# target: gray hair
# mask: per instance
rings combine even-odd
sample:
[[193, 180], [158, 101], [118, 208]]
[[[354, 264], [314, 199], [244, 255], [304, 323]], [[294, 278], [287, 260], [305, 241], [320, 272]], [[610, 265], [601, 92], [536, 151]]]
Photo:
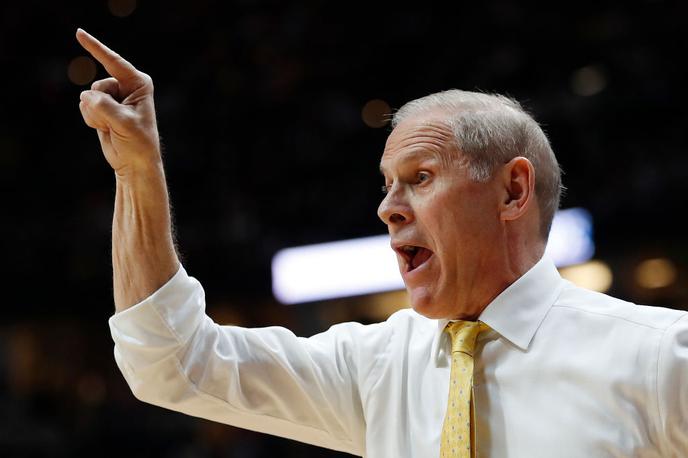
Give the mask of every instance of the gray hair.
[[477, 181], [485, 181], [490, 178], [498, 166], [520, 156], [527, 158], [534, 166], [536, 178], [535, 191], [539, 203], [541, 236], [547, 240], [555, 212], [558, 208], [563, 187], [561, 181], [561, 170], [547, 138], [540, 126], [526, 110], [515, 100], [502, 95], [471, 92], [454, 89], [433, 94], [408, 102], [395, 113], [392, 119], [392, 127], [396, 127], [403, 120], [433, 111], [439, 110], [447, 113], [447, 121], [453, 133], [456, 144], [468, 169], [470, 177]]

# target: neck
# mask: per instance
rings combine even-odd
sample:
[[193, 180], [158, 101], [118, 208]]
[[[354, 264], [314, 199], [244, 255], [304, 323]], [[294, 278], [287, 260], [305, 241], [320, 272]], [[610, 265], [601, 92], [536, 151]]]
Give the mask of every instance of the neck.
[[452, 319], [475, 321], [483, 311], [496, 297], [527, 272], [543, 257], [546, 241], [514, 234], [503, 238], [498, 249], [494, 250], [492, 259], [487, 258], [479, 272], [480, 278], [476, 278], [472, 292], [469, 297], [464, 298], [464, 304], [459, 307], [460, 311]]

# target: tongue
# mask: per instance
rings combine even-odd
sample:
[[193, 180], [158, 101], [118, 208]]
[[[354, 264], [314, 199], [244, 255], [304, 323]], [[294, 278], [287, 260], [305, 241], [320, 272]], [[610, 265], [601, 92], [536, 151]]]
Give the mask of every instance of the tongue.
[[431, 257], [432, 253], [430, 250], [423, 248], [418, 247], [415, 255], [411, 261], [411, 266], [413, 270], [425, 262]]

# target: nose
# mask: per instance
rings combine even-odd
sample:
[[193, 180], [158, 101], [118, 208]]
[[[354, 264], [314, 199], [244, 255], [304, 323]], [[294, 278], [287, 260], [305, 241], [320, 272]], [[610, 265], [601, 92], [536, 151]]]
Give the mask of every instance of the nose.
[[411, 222], [413, 213], [410, 206], [404, 197], [402, 191], [399, 186], [394, 185], [386, 195], [378, 207], [378, 216], [383, 222], [389, 226], [397, 226]]

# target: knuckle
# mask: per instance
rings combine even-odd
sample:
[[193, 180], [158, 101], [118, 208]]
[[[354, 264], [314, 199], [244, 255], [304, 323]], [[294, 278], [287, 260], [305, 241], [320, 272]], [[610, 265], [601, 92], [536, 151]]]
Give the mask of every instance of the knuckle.
[[140, 72], [139, 70], [139, 77], [142, 82], [146, 85], [152, 87], [153, 85], [153, 80], [151, 76], [143, 72]]
[[105, 98], [99, 94], [92, 99], [91, 105], [93, 109], [100, 110], [104, 109], [107, 105], [107, 102]]

